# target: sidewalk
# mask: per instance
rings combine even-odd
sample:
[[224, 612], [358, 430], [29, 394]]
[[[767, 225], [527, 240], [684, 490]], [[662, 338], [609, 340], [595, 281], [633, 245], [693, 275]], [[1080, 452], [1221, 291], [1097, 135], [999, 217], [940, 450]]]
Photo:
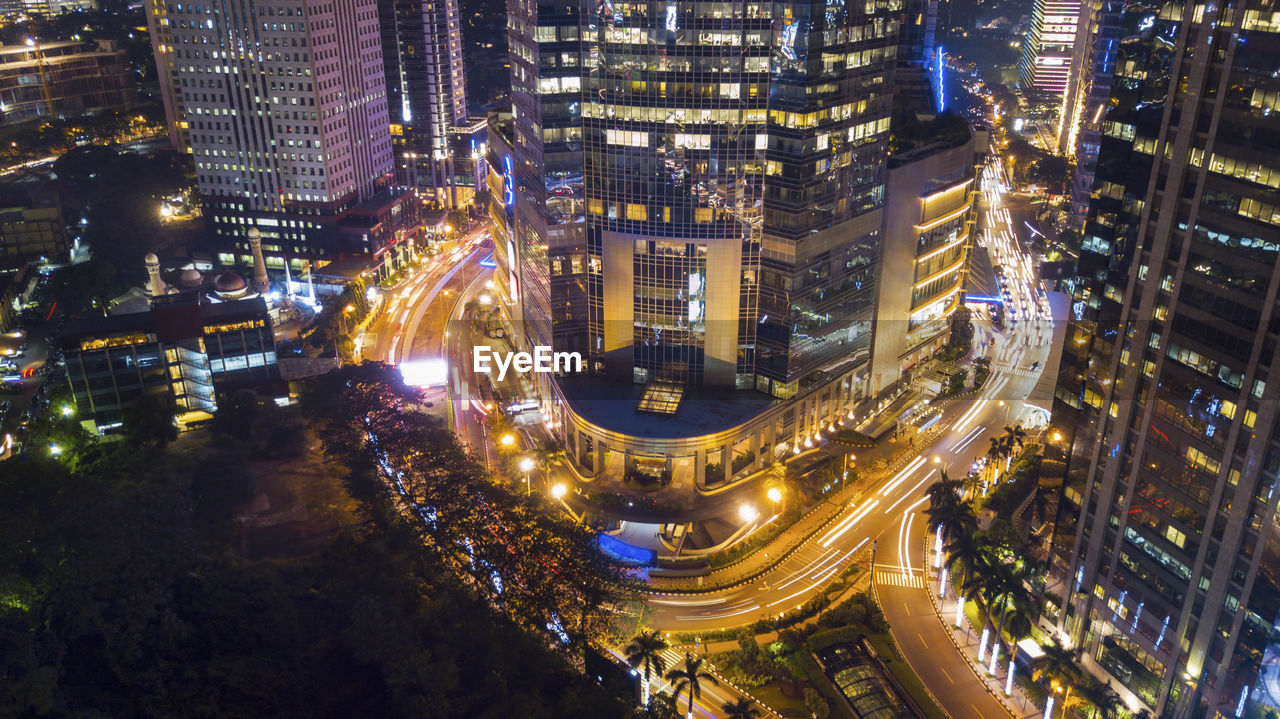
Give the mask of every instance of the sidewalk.
[[[969, 660], [968, 664], [973, 673], [1014, 717], [1037, 717], [1043, 712], [1025, 694], [1015, 681], [1011, 686], [1012, 694], [1005, 694], [1009, 658], [1005, 653], [997, 659], [997, 673], [993, 676], [988, 673], [991, 647], [990, 641], [985, 666], [978, 666], [977, 653], [980, 644], [981, 628], [972, 628], [967, 614], [962, 617], [961, 628], [955, 628], [955, 616], [956, 602], [952, 588], [948, 583], [947, 591], [952, 597], [949, 606], [946, 599], [939, 599], [937, 595], [937, 570], [933, 570], [933, 582], [926, 582], [926, 590], [937, 619], [948, 635], [957, 652]], [[924, 540], [929, 569], [933, 567], [935, 559], [930, 544], [930, 536], [926, 534]]]

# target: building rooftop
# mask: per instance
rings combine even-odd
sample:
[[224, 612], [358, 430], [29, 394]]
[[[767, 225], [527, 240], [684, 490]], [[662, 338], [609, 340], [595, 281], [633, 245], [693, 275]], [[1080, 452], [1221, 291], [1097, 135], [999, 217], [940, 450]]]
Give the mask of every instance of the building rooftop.
[[969, 141], [972, 135], [972, 129], [965, 118], [955, 113], [945, 112], [931, 119], [922, 119], [913, 112], [903, 112], [895, 115], [891, 126], [889, 168], [914, 161], [937, 152], [958, 147]]
[[227, 302], [207, 302], [199, 296], [180, 296], [159, 298], [151, 309], [145, 311], [96, 317], [81, 318], [69, 321], [61, 331], [58, 340], [63, 346], [75, 345], [83, 337], [98, 337], [129, 332], [156, 333], [161, 342], [203, 335], [203, 324], [213, 322], [229, 322], [266, 317], [268, 312], [265, 300], [259, 297]]
[[583, 418], [601, 428], [637, 437], [668, 438], [695, 437], [726, 430], [741, 424], [780, 401], [768, 395], [752, 390], [728, 390], [686, 389], [675, 414], [654, 415], [638, 409], [646, 385], [620, 383], [603, 378], [584, 375], [557, 379], [557, 383], [575, 411]]

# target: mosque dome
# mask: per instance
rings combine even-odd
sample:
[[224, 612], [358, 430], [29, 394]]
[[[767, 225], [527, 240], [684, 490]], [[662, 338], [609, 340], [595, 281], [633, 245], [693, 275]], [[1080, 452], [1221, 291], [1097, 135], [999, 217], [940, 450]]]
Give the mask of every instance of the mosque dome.
[[245, 292], [247, 285], [244, 279], [235, 272], [228, 270], [217, 276], [214, 283], [214, 289], [217, 294], [221, 296], [234, 295]]
[[203, 278], [200, 272], [193, 268], [188, 268], [182, 272], [179, 280], [181, 285], [185, 288], [195, 288], [200, 286], [203, 282]]

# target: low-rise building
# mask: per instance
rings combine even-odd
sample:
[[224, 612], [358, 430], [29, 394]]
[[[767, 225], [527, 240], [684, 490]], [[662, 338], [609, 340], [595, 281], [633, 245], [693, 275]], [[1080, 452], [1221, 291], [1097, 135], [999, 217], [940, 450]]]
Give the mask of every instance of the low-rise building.
[[71, 321], [59, 337], [79, 416], [89, 430], [102, 433], [121, 427], [125, 410], [145, 394], [162, 394], [172, 398], [176, 420], [182, 425], [207, 419], [217, 410], [219, 397], [247, 387], [269, 394], [285, 394], [276, 363], [276, 351], [267, 305], [261, 297], [215, 304], [197, 293], [153, 298], [150, 311]]
[[30, 206], [0, 207], [0, 269], [17, 268], [29, 261], [63, 262], [67, 259], [69, 244], [67, 230], [60, 207], [56, 205], [44, 206]]

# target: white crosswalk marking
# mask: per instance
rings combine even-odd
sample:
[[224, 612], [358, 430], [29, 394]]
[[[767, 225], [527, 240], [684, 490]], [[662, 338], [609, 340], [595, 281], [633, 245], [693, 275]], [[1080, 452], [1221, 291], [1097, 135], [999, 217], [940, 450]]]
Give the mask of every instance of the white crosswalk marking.
[[875, 581], [880, 584], [923, 589], [925, 585], [923, 577], [917, 574], [904, 575], [899, 571], [885, 571], [877, 570], [875, 573]]
[[1029, 377], [1035, 376], [1039, 374], [1039, 370], [1034, 370], [1024, 367], [1012, 367], [1006, 364], [997, 363], [995, 366], [996, 371], [1006, 374], [1011, 374], [1016, 376]]

